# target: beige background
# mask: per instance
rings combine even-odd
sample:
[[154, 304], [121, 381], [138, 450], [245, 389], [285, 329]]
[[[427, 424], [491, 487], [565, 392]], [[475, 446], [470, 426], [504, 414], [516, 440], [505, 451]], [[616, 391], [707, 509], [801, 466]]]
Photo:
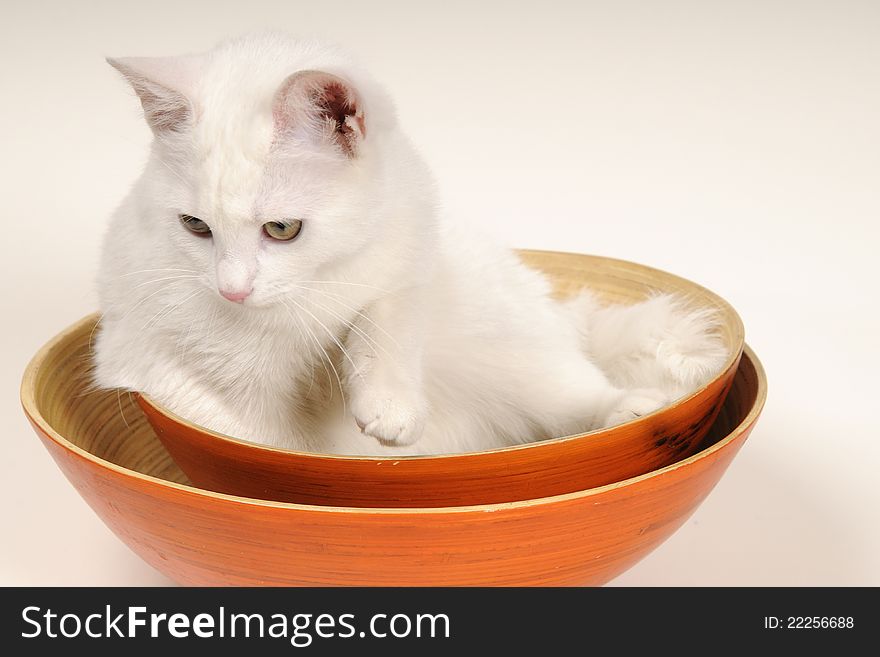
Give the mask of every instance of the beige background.
[[403, 123], [435, 170], [447, 212], [499, 235], [511, 245], [585, 252], [633, 259], [691, 278], [721, 293], [742, 313], [749, 341], [764, 362], [771, 380], [768, 407], [749, 443], [710, 498], [672, 539], [614, 583], [625, 585], [836, 585], [880, 584], [880, 445], [877, 440], [878, 348], [877, 248], [880, 243], [880, 2], [455, 2], [176, 1], [4, 2], [0, 32], [0, 208], [0, 279], [5, 319], [0, 342], [0, 426], [3, 443], [0, 482], [4, 531], [0, 535], [0, 584], [164, 584], [169, 582], [128, 551], [74, 493], [26, 425], [17, 401], [19, 377], [28, 358], [48, 337], [96, 307], [92, 284], [101, 235], [109, 215], [141, 168], [149, 135], [136, 102], [102, 57], [106, 55], [160, 55], [207, 48], [224, 36], [267, 26], [328, 37], [354, 50], [396, 97]]

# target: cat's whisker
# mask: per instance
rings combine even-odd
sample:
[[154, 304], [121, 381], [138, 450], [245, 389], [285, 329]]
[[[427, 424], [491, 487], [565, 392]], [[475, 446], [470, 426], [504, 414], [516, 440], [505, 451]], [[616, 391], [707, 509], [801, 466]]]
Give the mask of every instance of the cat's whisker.
[[183, 298], [176, 302], [171, 304], [167, 304], [163, 309], [158, 312], [145, 324], [139, 329], [138, 334], [148, 329], [162, 319], [167, 316], [176, 309], [202, 292], [201, 288], [190, 293]]
[[[397, 361], [396, 356], [387, 350], [379, 342], [369, 335], [359, 327], [331, 309], [313, 299], [312, 302], [316, 307], [330, 314], [341, 322], [360, 337], [370, 349], [374, 355], [378, 355], [377, 349], [382, 351], [385, 354], [393, 361]], [[355, 369], [355, 374], [362, 378], [362, 374]]]
[[325, 371], [330, 387], [329, 401], [332, 401], [333, 395], [333, 390], [332, 379], [330, 375], [330, 371], [327, 367], [328, 362], [333, 368], [339, 387], [340, 395], [343, 402], [343, 409], [345, 406], [345, 401], [340, 380], [331, 359], [311, 329], [305, 323], [300, 321], [292, 310], [287, 304], [282, 304], [295, 323], [301, 324], [303, 329], [307, 332], [313, 342], [320, 350], [323, 353], [324, 359], [319, 359]]
[[[300, 320], [285, 303], [284, 307], [291, 319], [299, 334], [302, 345], [307, 345], [308, 342], [302, 328]], [[308, 398], [312, 391], [315, 380], [314, 358], [308, 358], [308, 362], [310, 369], [310, 377], [309, 386], [304, 397]], [[329, 371], [327, 371], [327, 376], [329, 380]], [[332, 393], [332, 384], [331, 386], [331, 395]]]
[[194, 313], [194, 317], [187, 330], [184, 335], [179, 335], [177, 339], [178, 357], [180, 361], [184, 360], [190, 337], [196, 324], [200, 318], [198, 313]]
[[401, 348], [394, 337], [387, 331], [368, 316], [359, 310], [339, 299], [345, 298], [340, 295], [323, 290], [293, 284], [292, 287], [299, 289], [315, 292], [324, 296], [337, 303], [347, 310], [356, 314], [369, 323], [382, 333], [399, 349]]
[[[346, 327], [354, 330], [364, 337], [367, 340], [371, 340], [370, 336], [364, 334], [362, 330], [356, 326], [349, 320], [337, 312], [321, 303], [315, 299], [310, 299], [309, 302], [321, 310], [331, 315], [336, 319], [343, 323]], [[316, 292], [324, 296], [327, 296], [321, 290], [314, 290], [307, 288], [298, 288], [312, 292]], [[331, 297], [330, 301], [334, 301]]]
[[390, 290], [363, 283], [343, 281], [334, 281], [328, 280], [322, 281], [310, 280], [298, 280], [297, 283], [304, 284], [321, 284], [344, 285], [367, 288], [372, 289], [387, 294], [394, 294]]
[[159, 278], [150, 280], [133, 286], [132, 289], [135, 289], [160, 282], [172, 280], [193, 279], [199, 279], [201, 275], [193, 275], [184, 274], [180, 275]]
[[[290, 308], [284, 305], [285, 309], [290, 317], [300, 336], [301, 343], [304, 345], [309, 345], [308, 341], [301, 325], [301, 320], [294, 314]], [[309, 386], [304, 397], [308, 398], [312, 391], [315, 380], [315, 373], [314, 358], [307, 358], [310, 369], [310, 377]], [[325, 373], [329, 382], [330, 377], [329, 372], [324, 364]], [[332, 400], [332, 382], [330, 388], [331, 398]]]
[[358, 373], [358, 368], [342, 343], [325, 323], [305, 307], [292, 300], [300, 309], [314, 319], [317, 323], [328, 335], [351, 365], [353, 373]]
[[315, 376], [314, 363], [312, 359], [309, 359], [310, 373], [310, 380], [308, 388], [305, 394], [305, 398], [307, 399], [309, 398], [313, 388], [315, 380]]
[[[309, 315], [327, 334], [340, 350], [342, 354], [346, 357], [352, 366], [354, 372], [358, 370], [350, 356], [341, 343], [329, 328], [318, 318], [306, 308], [292, 299], [290, 299], [299, 309]], [[341, 379], [336, 367], [328, 355], [328, 361], [335, 374], [338, 383], [343, 404], [343, 415], [345, 415], [346, 410], [344, 390]], [[319, 345], [326, 355], [326, 351], [319, 341]]]
[[117, 401], [120, 414], [127, 429], [131, 428], [124, 413], [122, 406], [121, 397], [121, 390], [117, 388], [116, 391], [117, 397]]
[[215, 324], [218, 312], [218, 305], [214, 304], [210, 319], [207, 326], [206, 337], [209, 340], [213, 341], [214, 336]]
[[200, 272], [194, 269], [178, 268], [155, 268], [151, 269], [145, 269], [128, 272], [119, 277], [126, 277], [148, 273], [182, 272], [194, 274], [199, 274]]
[[142, 298], [138, 301], [123, 314], [119, 321], [122, 322], [135, 310], [151, 298], [161, 293], [166, 290], [171, 286], [177, 283], [186, 282], [183, 280], [173, 280], [169, 282], [166, 282], [163, 286]]
[[90, 332], [88, 339], [88, 346], [89, 358], [91, 358], [93, 353], [93, 341], [94, 335], [96, 331], [106, 315], [106, 313], [101, 313], [101, 314], [97, 321]]

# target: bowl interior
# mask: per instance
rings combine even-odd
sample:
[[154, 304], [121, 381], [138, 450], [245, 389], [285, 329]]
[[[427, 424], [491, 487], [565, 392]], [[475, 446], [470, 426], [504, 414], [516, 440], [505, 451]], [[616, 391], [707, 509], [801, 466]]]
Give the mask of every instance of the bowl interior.
[[92, 362], [91, 331], [97, 320], [97, 316], [90, 316], [67, 331], [67, 339], [53, 343], [34, 374], [33, 390], [34, 404], [39, 416], [56, 432], [74, 445], [95, 456], [125, 468], [175, 483], [190, 484], [188, 478], [181, 472], [157, 437], [135, 401], [133, 394], [121, 391], [96, 389], [91, 377]]

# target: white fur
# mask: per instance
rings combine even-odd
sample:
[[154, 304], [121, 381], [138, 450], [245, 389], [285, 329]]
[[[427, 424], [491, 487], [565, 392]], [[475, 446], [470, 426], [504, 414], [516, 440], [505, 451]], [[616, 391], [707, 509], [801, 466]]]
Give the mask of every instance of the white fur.
[[[583, 431], [622, 421], [650, 411], [706, 381], [726, 359], [725, 349], [712, 333], [712, 315], [690, 311], [668, 296], [625, 308], [602, 308], [588, 294], [566, 304], [550, 300], [548, 282], [509, 253], [436, 216], [433, 185], [428, 171], [397, 126], [391, 104], [377, 84], [333, 48], [274, 35], [261, 35], [230, 41], [205, 54], [180, 58], [112, 61], [138, 91], [156, 137], [146, 169], [113, 218], [106, 237], [98, 283], [103, 316], [96, 341], [95, 376], [99, 386], [142, 390], [179, 415], [220, 432], [276, 446], [345, 454], [426, 454], [481, 450]], [[351, 155], [334, 146], [332, 125], [307, 118], [309, 97], [305, 92], [279, 105], [279, 89], [298, 71], [319, 71], [339, 76], [357, 96], [365, 127]], [[302, 235], [290, 243], [274, 243], [261, 234], [262, 223], [283, 218], [303, 219]], [[197, 216], [210, 224], [214, 237], [197, 238], [180, 225], [178, 214]], [[225, 300], [217, 290], [250, 287], [254, 290], [242, 305]]]

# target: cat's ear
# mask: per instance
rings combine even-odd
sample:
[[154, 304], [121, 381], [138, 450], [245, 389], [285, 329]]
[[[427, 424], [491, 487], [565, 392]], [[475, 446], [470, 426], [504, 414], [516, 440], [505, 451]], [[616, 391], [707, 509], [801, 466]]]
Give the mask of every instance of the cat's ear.
[[273, 100], [273, 112], [276, 134], [282, 139], [287, 135], [294, 135], [330, 146], [350, 158], [356, 157], [366, 133], [362, 99], [352, 85], [341, 77], [324, 71], [300, 71], [289, 76], [280, 87]]
[[194, 57], [136, 57], [134, 58], [107, 58], [107, 62], [121, 73], [131, 85], [140, 99], [148, 125], [157, 136], [173, 132], [182, 132], [195, 122], [195, 110], [191, 97], [198, 74], [198, 64]]

